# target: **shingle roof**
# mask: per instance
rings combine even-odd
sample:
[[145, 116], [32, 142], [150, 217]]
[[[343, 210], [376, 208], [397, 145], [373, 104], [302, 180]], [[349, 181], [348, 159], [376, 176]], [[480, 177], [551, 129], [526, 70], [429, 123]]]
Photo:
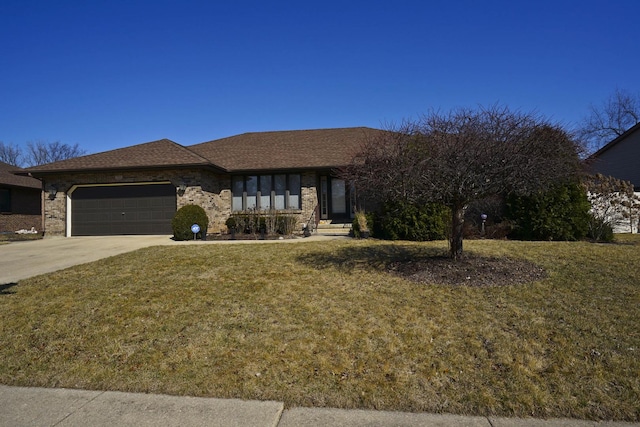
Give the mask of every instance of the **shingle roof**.
[[334, 168], [348, 165], [353, 157], [359, 150], [363, 141], [380, 130], [363, 127], [348, 128], [282, 131], [247, 133], [190, 146], [189, 149], [208, 159], [216, 165], [228, 171], [270, 170], [321, 168]]
[[33, 167], [28, 169], [29, 172], [38, 173], [59, 172], [85, 170], [101, 170], [137, 168], [150, 168], [172, 166], [210, 165], [210, 162], [181, 145], [167, 139], [160, 140], [132, 146], [51, 163]]
[[15, 166], [0, 162], [0, 185], [5, 185], [9, 186], [18, 187], [40, 189], [42, 185], [40, 181], [34, 178], [27, 176], [16, 175], [12, 172], [25, 172], [25, 170]]
[[353, 157], [359, 150], [363, 141], [377, 133], [383, 131], [364, 127], [346, 128], [261, 132], [248, 133], [207, 142], [186, 147], [166, 139], [79, 157], [29, 168], [27, 172], [42, 174], [61, 172], [151, 168], [185, 166], [213, 167], [229, 172], [235, 172], [261, 170], [324, 169], [335, 168], [348, 165]]

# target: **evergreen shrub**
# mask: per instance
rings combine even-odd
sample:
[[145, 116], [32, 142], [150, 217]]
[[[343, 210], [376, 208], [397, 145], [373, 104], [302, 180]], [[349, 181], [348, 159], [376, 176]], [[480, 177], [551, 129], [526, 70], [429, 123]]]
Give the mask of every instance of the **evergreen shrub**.
[[546, 190], [527, 196], [520, 196], [514, 195], [507, 198], [505, 209], [505, 216], [513, 222], [515, 226], [509, 237], [524, 240], [559, 240], [569, 241], [582, 239], [586, 237], [590, 219], [590, 205], [584, 187], [578, 183], [558, 184]]
[[419, 205], [407, 202], [386, 202], [376, 217], [374, 224], [374, 235], [379, 238], [391, 240], [403, 240], [418, 241], [441, 240], [446, 239], [448, 234], [451, 215], [450, 209], [441, 204], [433, 203]]
[[177, 210], [172, 220], [172, 227], [175, 240], [190, 240], [194, 239], [194, 235], [190, 228], [194, 224], [198, 224], [200, 228], [200, 232], [196, 234], [196, 238], [206, 238], [206, 235], [209, 223], [206, 213], [203, 208], [197, 205], [186, 205]]

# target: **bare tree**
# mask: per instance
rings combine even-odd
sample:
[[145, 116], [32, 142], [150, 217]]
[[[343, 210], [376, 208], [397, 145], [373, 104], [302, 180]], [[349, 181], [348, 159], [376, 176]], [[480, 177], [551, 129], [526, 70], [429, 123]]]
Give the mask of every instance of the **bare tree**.
[[27, 142], [27, 152], [25, 156], [27, 165], [32, 166], [40, 165], [57, 161], [64, 160], [83, 155], [87, 152], [80, 148], [78, 144], [70, 145], [58, 141], [52, 142], [37, 141]]
[[627, 91], [616, 89], [617, 90], [601, 104], [596, 106], [591, 105], [589, 113], [583, 120], [578, 131], [578, 135], [583, 141], [589, 151], [594, 152], [606, 144], [622, 134], [631, 127], [640, 122], [640, 94], [634, 95]]
[[6, 144], [0, 141], [0, 161], [17, 167], [21, 166], [22, 153], [19, 146], [10, 144]]
[[505, 107], [494, 106], [477, 110], [459, 109], [443, 115], [434, 111], [414, 122], [406, 122], [396, 128], [391, 128], [365, 143], [360, 154], [356, 156], [343, 175], [355, 183], [361, 195], [376, 201], [399, 200], [415, 203], [440, 202], [451, 209], [450, 255], [456, 260], [463, 255], [463, 236], [464, 214], [469, 203], [496, 194], [520, 193], [525, 194], [544, 188], [550, 183], [575, 177], [579, 170], [579, 160], [576, 144], [564, 130], [532, 114], [513, 112]]

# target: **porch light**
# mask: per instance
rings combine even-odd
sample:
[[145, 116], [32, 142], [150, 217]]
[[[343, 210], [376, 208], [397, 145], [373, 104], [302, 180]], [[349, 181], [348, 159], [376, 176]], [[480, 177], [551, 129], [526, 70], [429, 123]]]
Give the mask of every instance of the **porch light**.
[[178, 188], [178, 190], [182, 195], [186, 190], [187, 186], [185, 182], [181, 182]]
[[49, 197], [51, 200], [55, 199], [57, 192], [57, 188], [54, 186], [50, 186], [48, 191], [49, 195]]

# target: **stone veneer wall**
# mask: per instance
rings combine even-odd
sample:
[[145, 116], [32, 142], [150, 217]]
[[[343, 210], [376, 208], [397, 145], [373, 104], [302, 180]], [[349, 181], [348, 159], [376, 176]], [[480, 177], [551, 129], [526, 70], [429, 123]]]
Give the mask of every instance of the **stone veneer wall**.
[[[177, 209], [188, 204], [194, 204], [204, 207], [210, 221], [208, 233], [227, 232], [225, 222], [231, 213], [232, 196], [231, 191], [231, 177], [228, 175], [216, 174], [205, 170], [189, 169], [187, 170], [169, 170], [118, 172], [90, 174], [63, 174], [55, 176], [50, 176], [43, 179], [46, 191], [53, 185], [58, 189], [55, 198], [50, 199], [47, 192], [44, 202], [45, 236], [66, 236], [66, 206], [67, 192], [75, 185], [108, 184], [117, 184], [145, 182], [164, 182], [169, 181], [177, 188], [182, 182], [188, 186], [183, 194], [177, 193]], [[317, 179], [315, 172], [306, 172], [301, 175], [302, 191], [302, 210], [292, 211], [299, 216], [297, 229], [302, 231], [302, 225], [308, 221], [318, 202], [316, 188]]]

